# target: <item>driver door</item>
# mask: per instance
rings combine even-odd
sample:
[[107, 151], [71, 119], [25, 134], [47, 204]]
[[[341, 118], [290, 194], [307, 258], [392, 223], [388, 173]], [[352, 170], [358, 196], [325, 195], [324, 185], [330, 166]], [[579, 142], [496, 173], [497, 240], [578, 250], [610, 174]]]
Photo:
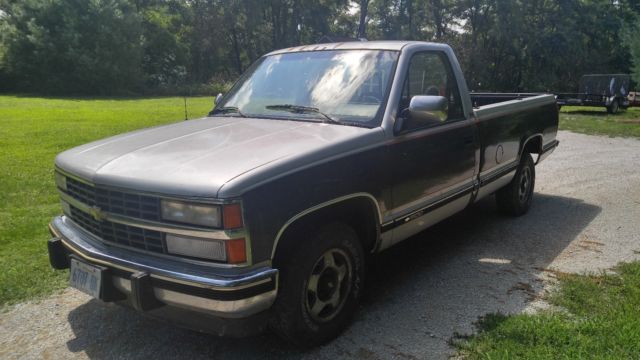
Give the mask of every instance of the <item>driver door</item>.
[[[396, 131], [395, 138], [390, 147], [393, 173], [392, 188], [394, 226], [393, 243], [412, 235], [452, 214], [466, 207], [471, 198], [476, 158], [476, 132], [475, 125], [465, 117], [458, 87], [446, 54], [437, 51], [415, 53], [410, 62], [400, 103], [398, 117], [402, 117], [404, 126]], [[418, 95], [446, 96], [448, 106], [445, 118], [412, 118], [408, 110], [411, 98]]]

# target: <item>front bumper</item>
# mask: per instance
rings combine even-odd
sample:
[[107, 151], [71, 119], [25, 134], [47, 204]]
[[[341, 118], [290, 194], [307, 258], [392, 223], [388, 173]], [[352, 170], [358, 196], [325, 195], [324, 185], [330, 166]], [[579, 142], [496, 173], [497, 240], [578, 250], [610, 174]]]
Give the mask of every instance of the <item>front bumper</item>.
[[104, 268], [105, 276], [102, 301], [123, 301], [139, 311], [158, 313], [157, 309], [169, 307], [220, 319], [245, 319], [264, 312], [269, 309], [275, 300], [277, 289], [277, 270], [267, 267], [245, 270], [237, 268], [215, 268], [205, 264], [193, 264], [115, 247], [106, 246], [93, 236], [76, 225], [65, 215], [53, 219], [49, 227], [53, 237], [48, 243], [51, 266], [57, 269], [69, 268], [70, 257], [75, 257], [81, 261]]

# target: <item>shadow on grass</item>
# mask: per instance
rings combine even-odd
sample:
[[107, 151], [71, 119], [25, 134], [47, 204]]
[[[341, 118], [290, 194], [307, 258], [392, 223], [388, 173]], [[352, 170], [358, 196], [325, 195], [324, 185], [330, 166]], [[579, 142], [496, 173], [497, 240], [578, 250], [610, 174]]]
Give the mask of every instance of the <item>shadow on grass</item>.
[[623, 114], [622, 112], [618, 112], [617, 114], [609, 114], [606, 110], [599, 110], [593, 109], [595, 110], [580, 110], [566, 111], [562, 111], [561, 114], [568, 115], [576, 115], [591, 116], [600, 117], [617, 116]]
[[601, 208], [574, 198], [536, 194], [532, 210], [526, 215], [515, 219], [497, 214], [493, 198], [485, 199], [467, 210], [421, 233], [378, 256], [370, 267], [365, 296], [354, 323], [344, 334], [328, 345], [303, 353], [269, 333], [245, 339], [225, 339], [181, 329], [143, 316], [131, 310], [93, 300], [77, 307], [67, 317], [76, 338], [66, 343], [71, 352], [83, 351], [91, 358], [171, 358], [176, 357], [194, 359], [215, 357], [220, 359], [289, 358], [311, 357], [315, 358], [360, 357], [364, 354], [384, 358], [401, 356], [446, 358], [451, 351], [448, 342], [455, 333], [470, 333], [478, 317], [490, 313], [520, 313], [543, 287], [539, 276], [600, 212]]
[[600, 117], [607, 118], [605, 117], [622, 118], [631, 118], [640, 117], [640, 107], [630, 107], [625, 110], [621, 109], [615, 114], [611, 114], [607, 112], [606, 108], [601, 108], [597, 107], [589, 108], [579, 107], [575, 108], [567, 107], [563, 107], [561, 111], [560, 110], [560, 115], [574, 115], [583, 116]]

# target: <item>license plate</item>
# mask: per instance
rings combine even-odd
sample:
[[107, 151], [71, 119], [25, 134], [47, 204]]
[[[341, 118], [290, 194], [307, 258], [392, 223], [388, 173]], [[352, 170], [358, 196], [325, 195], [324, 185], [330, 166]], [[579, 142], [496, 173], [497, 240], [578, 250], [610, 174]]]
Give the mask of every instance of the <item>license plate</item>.
[[72, 259], [71, 258], [70, 275], [70, 286], [71, 286], [93, 297], [98, 298], [100, 297], [100, 293], [102, 278], [102, 272], [100, 268]]

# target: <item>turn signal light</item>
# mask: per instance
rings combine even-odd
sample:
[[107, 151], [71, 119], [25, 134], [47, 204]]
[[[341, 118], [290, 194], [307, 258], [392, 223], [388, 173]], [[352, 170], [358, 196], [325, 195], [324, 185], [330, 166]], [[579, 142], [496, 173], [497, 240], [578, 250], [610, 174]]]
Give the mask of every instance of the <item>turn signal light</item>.
[[229, 240], [225, 241], [226, 245], [227, 258], [227, 262], [231, 264], [235, 264], [242, 263], [246, 262], [246, 243], [244, 238], [237, 239]]
[[240, 204], [227, 204], [229, 205], [224, 205], [223, 210], [223, 221], [224, 229], [234, 229], [242, 227], [243, 225], [242, 213]]

